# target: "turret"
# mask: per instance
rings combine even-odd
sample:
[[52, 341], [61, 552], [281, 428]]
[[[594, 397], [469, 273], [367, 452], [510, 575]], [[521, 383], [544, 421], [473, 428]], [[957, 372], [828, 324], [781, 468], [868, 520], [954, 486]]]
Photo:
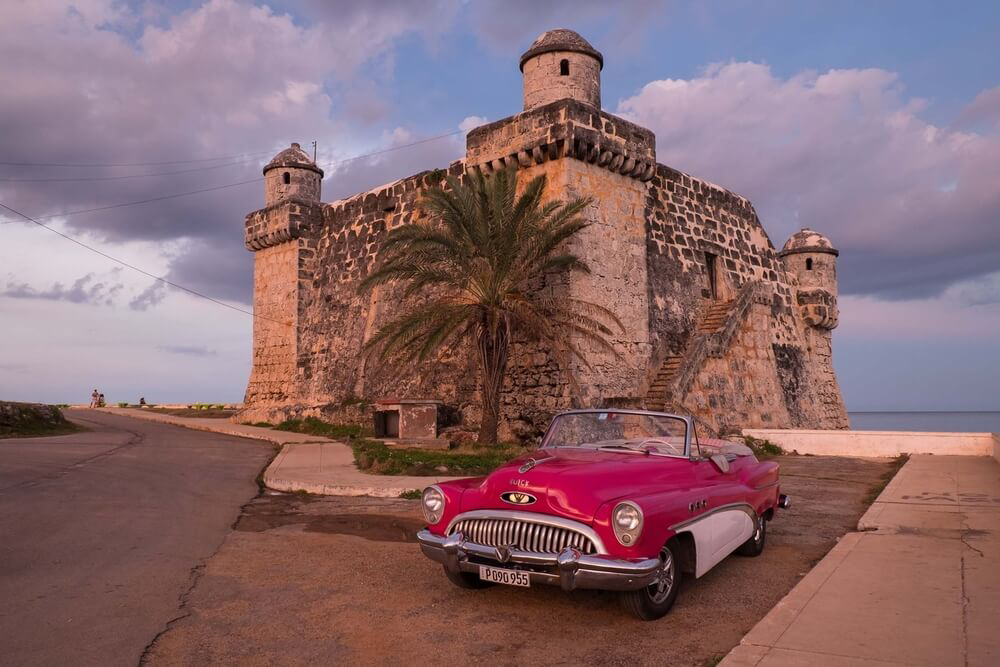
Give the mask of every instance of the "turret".
[[786, 272], [797, 278], [798, 289], [797, 301], [806, 322], [812, 326], [824, 329], [834, 329], [838, 323], [836, 262], [839, 252], [827, 237], [811, 229], [804, 228], [790, 237], [779, 254]]
[[523, 94], [525, 111], [562, 99], [570, 98], [601, 109], [600, 74], [603, 64], [603, 55], [573, 30], [559, 29], [546, 32], [539, 36], [521, 57], [520, 66], [523, 76]]
[[265, 206], [269, 206], [291, 198], [319, 203], [321, 195], [321, 183], [324, 173], [301, 147], [298, 143], [292, 143], [290, 147], [278, 153], [263, 169], [265, 180]]

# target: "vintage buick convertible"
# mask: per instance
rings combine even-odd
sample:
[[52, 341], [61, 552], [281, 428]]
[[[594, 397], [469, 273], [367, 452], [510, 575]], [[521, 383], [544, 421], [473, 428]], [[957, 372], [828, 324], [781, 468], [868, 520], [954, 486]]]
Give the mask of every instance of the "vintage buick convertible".
[[646, 621], [661, 617], [670, 610], [684, 575], [702, 576], [732, 552], [755, 557], [764, 550], [767, 524], [778, 507], [787, 507], [790, 500], [779, 492], [779, 466], [772, 462], [759, 462], [747, 446], [698, 439], [692, 418], [643, 410], [575, 410], [556, 415], [536, 452], [503, 465], [487, 477], [464, 479], [429, 486], [422, 494], [422, 509], [428, 526], [417, 535], [424, 554], [443, 565], [446, 576], [461, 588], [480, 588], [496, 583], [527, 587], [540, 583], [561, 585], [566, 591], [581, 588], [620, 591], [625, 608]]

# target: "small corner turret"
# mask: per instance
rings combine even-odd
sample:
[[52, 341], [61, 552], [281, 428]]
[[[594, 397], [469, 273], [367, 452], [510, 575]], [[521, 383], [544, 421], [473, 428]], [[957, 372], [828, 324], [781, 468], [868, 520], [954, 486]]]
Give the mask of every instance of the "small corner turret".
[[521, 57], [520, 66], [523, 76], [524, 111], [530, 110], [561, 99], [570, 98], [600, 109], [601, 105], [600, 74], [603, 67], [603, 55], [573, 30], [558, 29], [542, 33]]
[[321, 199], [321, 183], [324, 173], [298, 143], [292, 143], [290, 147], [279, 152], [263, 169], [265, 179], [265, 206], [270, 206], [288, 199], [297, 199], [318, 203]]
[[838, 286], [837, 286], [836, 263], [839, 252], [828, 238], [818, 232], [804, 227], [790, 237], [779, 254], [786, 271], [798, 280], [798, 303], [805, 321], [813, 327], [830, 330], [837, 326], [839, 315], [837, 305]]

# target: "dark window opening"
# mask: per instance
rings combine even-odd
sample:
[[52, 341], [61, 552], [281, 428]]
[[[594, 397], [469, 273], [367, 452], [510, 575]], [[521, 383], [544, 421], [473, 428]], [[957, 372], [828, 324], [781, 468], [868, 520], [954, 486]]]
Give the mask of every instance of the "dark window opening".
[[283, 175], [283, 183], [287, 185], [288, 184], [290, 184], [290, 173], [288, 172], [284, 172]]
[[390, 213], [394, 211], [395, 209], [395, 204], [391, 204], [384, 207], [383, 210], [386, 213]]
[[569, 63], [568, 59], [562, 59], [560, 62], [560, 76], [569, 76]]
[[376, 411], [374, 415], [375, 436], [385, 438], [394, 438], [399, 437], [399, 410], [386, 410], [384, 411]]
[[708, 277], [710, 295], [712, 299], [718, 299], [717, 264], [717, 256], [714, 254], [706, 252], [705, 257], [706, 270]]
[[811, 258], [807, 258], [806, 261], [806, 270], [810, 271], [813, 270], [813, 259]]

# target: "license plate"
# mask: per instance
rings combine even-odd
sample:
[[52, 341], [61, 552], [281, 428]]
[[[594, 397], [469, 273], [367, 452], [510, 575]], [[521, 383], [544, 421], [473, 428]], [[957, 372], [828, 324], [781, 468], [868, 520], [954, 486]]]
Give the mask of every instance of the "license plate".
[[530, 579], [527, 572], [480, 565], [479, 570], [479, 575], [481, 580], [490, 582], [523, 587], [530, 587]]

